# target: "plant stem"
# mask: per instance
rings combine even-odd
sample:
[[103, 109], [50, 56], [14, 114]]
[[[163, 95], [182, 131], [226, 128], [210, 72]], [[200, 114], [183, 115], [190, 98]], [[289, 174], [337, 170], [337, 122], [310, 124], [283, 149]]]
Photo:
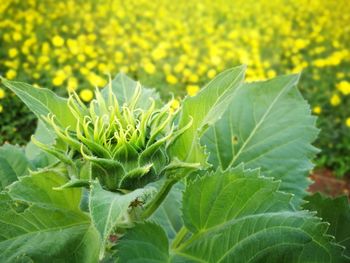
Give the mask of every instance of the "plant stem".
[[177, 247], [181, 242], [184, 238], [188, 232], [187, 228], [183, 226], [182, 227], [175, 237], [172, 243], [171, 247], [172, 249], [176, 249]]
[[150, 217], [156, 210], [161, 204], [164, 200], [170, 191], [172, 187], [177, 181], [176, 179], [170, 178], [172, 179], [167, 179], [160, 190], [154, 198], [149, 204], [141, 216], [142, 219], [144, 220]]

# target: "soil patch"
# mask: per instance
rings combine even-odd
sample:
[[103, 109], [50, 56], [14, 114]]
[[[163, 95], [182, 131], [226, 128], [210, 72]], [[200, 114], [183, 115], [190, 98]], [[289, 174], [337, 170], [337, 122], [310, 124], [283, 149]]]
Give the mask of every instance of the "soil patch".
[[308, 190], [311, 192], [320, 192], [325, 194], [329, 196], [335, 197], [341, 195], [347, 195], [350, 201], [350, 177], [346, 176], [342, 178], [337, 177], [333, 174], [331, 170], [327, 169], [318, 169], [320, 170], [315, 170], [310, 176], [310, 178], [314, 181], [312, 185], [311, 184]]

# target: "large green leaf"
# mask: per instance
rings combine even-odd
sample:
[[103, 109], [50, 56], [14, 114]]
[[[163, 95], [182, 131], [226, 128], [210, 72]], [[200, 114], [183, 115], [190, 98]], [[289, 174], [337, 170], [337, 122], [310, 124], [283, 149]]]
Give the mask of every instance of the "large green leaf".
[[[184, 194], [183, 207], [184, 222], [187, 229], [187, 234], [181, 233], [183, 240], [169, 249], [163, 243], [166, 235], [160, 226], [138, 225], [120, 241], [120, 258], [124, 258], [127, 250], [129, 255], [128, 262], [141, 262], [142, 256], [147, 254], [148, 262], [158, 262], [161, 254], [163, 262], [296, 262], [346, 262], [346, 259], [341, 256], [342, 248], [332, 243], [332, 237], [325, 235], [327, 225], [307, 211], [296, 211], [290, 201], [291, 195], [283, 193], [278, 191], [279, 183], [269, 178], [259, 176], [258, 170], [245, 172], [241, 166], [233, 170], [208, 175], [201, 178], [188, 186]], [[168, 253], [168, 258], [163, 257]]]
[[104, 245], [107, 239], [113, 230], [117, 227], [130, 227], [130, 217], [129, 213], [130, 207], [131, 202], [136, 199], [140, 199], [142, 201], [146, 194], [151, 194], [155, 189], [149, 188], [137, 189], [127, 194], [121, 194], [104, 190], [101, 186], [97, 180], [91, 185], [91, 192], [89, 202], [89, 208], [92, 221], [99, 233], [101, 237], [102, 242], [101, 253], [101, 257], [104, 252]]
[[97, 262], [98, 258], [98, 243], [99, 237], [97, 232], [91, 225], [89, 217], [78, 209], [81, 195], [81, 189], [69, 189], [59, 192], [51, 189], [65, 183], [67, 180], [58, 173], [51, 171], [43, 171], [29, 176], [21, 177], [18, 182], [10, 185], [8, 194], [4, 192], [0, 194], [0, 262], [51, 262], [53, 259], [59, 262]]
[[189, 122], [193, 121], [192, 126], [183, 133], [170, 147], [170, 153], [174, 156], [178, 157], [180, 160], [188, 162], [206, 164], [207, 156], [203, 148], [199, 143], [200, 134], [210, 125], [214, 124], [222, 115], [228, 106], [231, 99], [244, 78], [245, 66], [241, 66], [224, 71], [210, 82], [194, 97], [188, 97], [184, 100], [179, 121], [179, 128], [185, 127]]
[[[136, 91], [137, 85], [141, 85], [123, 73], [119, 73], [113, 80], [111, 84], [113, 92], [117, 98], [119, 104], [122, 105], [129, 102], [134, 95], [135, 91]], [[147, 109], [151, 104], [151, 98], [157, 101], [160, 99], [158, 93], [153, 89], [149, 89], [142, 86], [141, 93], [136, 106], [143, 109]], [[102, 94], [107, 101], [108, 99], [108, 90], [109, 88], [108, 85], [102, 90]]]
[[294, 204], [299, 204], [301, 200], [306, 194], [305, 190], [309, 183], [307, 176], [309, 171], [313, 166], [310, 160], [317, 151], [311, 144], [319, 132], [315, 127], [315, 117], [311, 116], [309, 106], [300, 94], [296, 87], [299, 77], [298, 75], [279, 77], [268, 81], [246, 84], [238, 88], [227, 111], [217, 123], [208, 129], [201, 140], [210, 153], [209, 162], [215, 166], [224, 169], [235, 166], [244, 162], [247, 168], [261, 168], [262, 175], [282, 179], [281, 190], [295, 194]]
[[20, 177], [28, 173], [28, 168], [30, 168], [30, 164], [26, 157], [22, 147], [6, 144], [0, 147], [0, 190], [4, 189], [8, 185], [15, 181]]
[[11, 81], [1, 78], [2, 83], [13, 92], [27, 105], [30, 110], [40, 118], [43, 116], [46, 116], [50, 113], [54, 114], [57, 120], [64, 128], [69, 126], [74, 130], [76, 126], [76, 119], [73, 115], [69, 109], [67, 104], [67, 100], [63, 98], [58, 96], [50, 90], [42, 88], [36, 88], [28, 84], [20, 82]]
[[345, 254], [349, 259], [350, 263], [350, 205], [347, 197], [345, 196], [335, 198], [325, 197], [318, 193], [314, 194], [314, 195], [306, 197], [305, 200], [309, 202], [302, 207], [313, 211], [317, 211], [317, 216], [321, 217], [325, 221], [329, 222], [330, 224], [328, 231], [329, 234], [335, 237], [335, 238], [338, 243], [346, 248]]

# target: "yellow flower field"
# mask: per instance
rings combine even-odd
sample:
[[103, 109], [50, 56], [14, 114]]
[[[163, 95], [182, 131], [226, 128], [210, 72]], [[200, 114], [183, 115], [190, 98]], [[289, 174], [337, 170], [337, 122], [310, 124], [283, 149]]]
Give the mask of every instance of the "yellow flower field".
[[[314, 114], [320, 115], [319, 125], [323, 130], [318, 145], [328, 151], [342, 153], [350, 148], [350, 138], [345, 137], [350, 131], [350, 6], [347, 0], [305, 0], [285, 1], [281, 0], [195, 1], [165, 1], [75, 0], [55, 1], [25, 0], [2, 0], [0, 7], [0, 74], [9, 79], [23, 80], [42, 87], [49, 87], [59, 94], [76, 89], [83, 100], [87, 102], [92, 99], [92, 88], [106, 85], [109, 76], [122, 71], [159, 90], [163, 94], [173, 93], [177, 96], [195, 95], [203, 84], [225, 68], [240, 64], [248, 64], [247, 81], [253, 81], [271, 78], [279, 74], [303, 72], [300, 86], [302, 91], [311, 102]], [[5, 115], [12, 110], [11, 104], [12, 96], [0, 88], [0, 114]], [[350, 169], [344, 167], [345, 160], [322, 160], [325, 165], [332, 165], [344, 172]]]

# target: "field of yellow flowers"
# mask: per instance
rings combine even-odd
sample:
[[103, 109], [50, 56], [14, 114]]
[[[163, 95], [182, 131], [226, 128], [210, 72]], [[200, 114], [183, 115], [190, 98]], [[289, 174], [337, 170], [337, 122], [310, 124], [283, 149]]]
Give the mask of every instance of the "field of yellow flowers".
[[[7, 78], [29, 82], [41, 87], [49, 87], [60, 95], [75, 89], [86, 103], [92, 99], [92, 89], [106, 85], [109, 75], [122, 71], [150, 86], [154, 86], [164, 95], [172, 93], [177, 97], [196, 94], [203, 84], [223, 69], [240, 64], [248, 64], [247, 81], [253, 81], [271, 78], [279, 74], [303, 71], [300, 88], [313, 107], [313, 113], [319, 115], [319, 126], [322, 130], [317, 146], [323, 149], [318, 159], [319, 165], [332, 167], [341, 175], [350, 171], [350, 48], [350, 6], [347, 0], [293, 0], [260, 1], [244, 0], [232, 1], [220, 0], [216, 1], [202, 0], [191, 1], [179, 0], [175, 2], [168, 0], [159, 1], [135, 0], [128, 1], [112, 0], [66, 0], [62, 1], [44, 0], [2, 0], [0, 7], [0, 74]], [[0, 87], [0, 145], [5, 141], [24, 143], [35, 127], [34, 117], [7, 91]]]

